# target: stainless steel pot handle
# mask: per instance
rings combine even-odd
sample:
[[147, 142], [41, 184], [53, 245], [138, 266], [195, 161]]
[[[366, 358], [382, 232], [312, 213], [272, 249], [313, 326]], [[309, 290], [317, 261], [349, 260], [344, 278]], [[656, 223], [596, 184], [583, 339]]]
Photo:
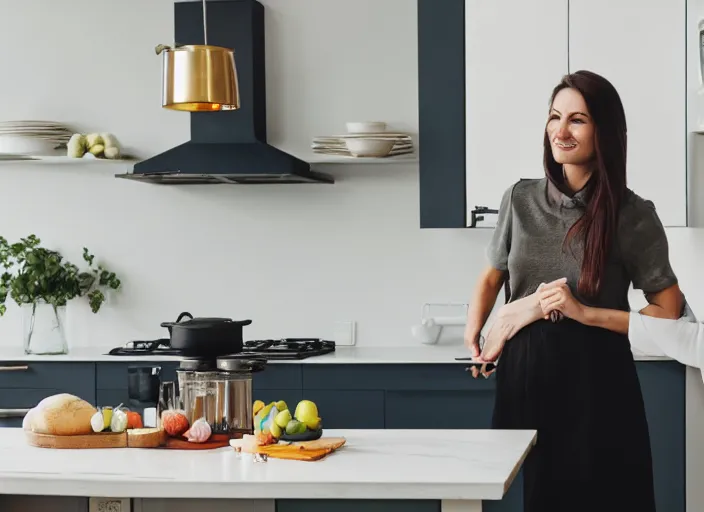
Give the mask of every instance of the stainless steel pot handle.
[[17, 366], [0, 366], [0, 372], [5, 371], [28, 371], [30, 366], [26, 365], [19, 365]]
[[31, 409], [0, 409], [0, 418], [23, 418]]

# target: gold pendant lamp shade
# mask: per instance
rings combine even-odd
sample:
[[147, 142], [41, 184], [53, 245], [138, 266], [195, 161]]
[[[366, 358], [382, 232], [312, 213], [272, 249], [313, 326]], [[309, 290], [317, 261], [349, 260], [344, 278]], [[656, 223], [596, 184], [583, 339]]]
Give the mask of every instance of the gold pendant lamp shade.
[[160, 45], [156, 47], [156, 54], [163, 54], [162, 69], [162, 107], [181, 111], [196, 112], [230, 110], [235, 110], [240, 107], [240, 103], [237, 74], [233, 50], [207, 44], [206, 1], [203, 0], [204, 45], [190, 45], [171, 47]]

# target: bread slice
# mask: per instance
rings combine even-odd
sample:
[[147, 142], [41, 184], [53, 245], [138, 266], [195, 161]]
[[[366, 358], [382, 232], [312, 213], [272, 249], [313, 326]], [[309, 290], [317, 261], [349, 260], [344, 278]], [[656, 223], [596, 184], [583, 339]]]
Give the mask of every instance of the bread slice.
[[134, 429], [127, 429], [127, 446], [130, 448], [155, 448], [164, 445], [166, 441], [166, 434], [163, 429], [155, 428], [138, 428]]

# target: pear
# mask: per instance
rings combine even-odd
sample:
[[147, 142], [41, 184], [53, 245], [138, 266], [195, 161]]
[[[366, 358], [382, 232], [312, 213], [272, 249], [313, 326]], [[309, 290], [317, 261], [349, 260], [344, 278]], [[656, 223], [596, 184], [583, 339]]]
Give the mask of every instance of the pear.
[[301, 400], [298, 404], [295, 411], [294, 417], [298, 420], [304, 423], [310, 422], [313, 423], [319, 416], [318, 409], [315, 403], [309, 400]]
[[288, 409], [284, 409], [276, 415], [274, 422], [281, 428], [285, 428], [292, 419], [291, 413]]

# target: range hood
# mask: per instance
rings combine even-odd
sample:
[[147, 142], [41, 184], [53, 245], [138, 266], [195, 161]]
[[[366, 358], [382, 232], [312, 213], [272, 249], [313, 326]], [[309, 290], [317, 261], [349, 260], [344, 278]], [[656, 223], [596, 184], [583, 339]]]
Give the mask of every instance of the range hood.
[[[135, 164], [132, 173], [115, 175], [116, 177], [157, 184], [262, 184], [287, 183], [334, 183], [334, 179], [329, 175], [311, 170], [309, 163], [267, 144], [264, 9], [256, 0], [210, 0], [207, 5], [208, 43], [234, 49], [238, 76], [241, 105], [238, 110], [229, 111], [180, 113], [174, 115], [190, 115], [191, 140], [157, 155]], [[204, 44], [202, 1], [174, 3], [176, 45]]]

